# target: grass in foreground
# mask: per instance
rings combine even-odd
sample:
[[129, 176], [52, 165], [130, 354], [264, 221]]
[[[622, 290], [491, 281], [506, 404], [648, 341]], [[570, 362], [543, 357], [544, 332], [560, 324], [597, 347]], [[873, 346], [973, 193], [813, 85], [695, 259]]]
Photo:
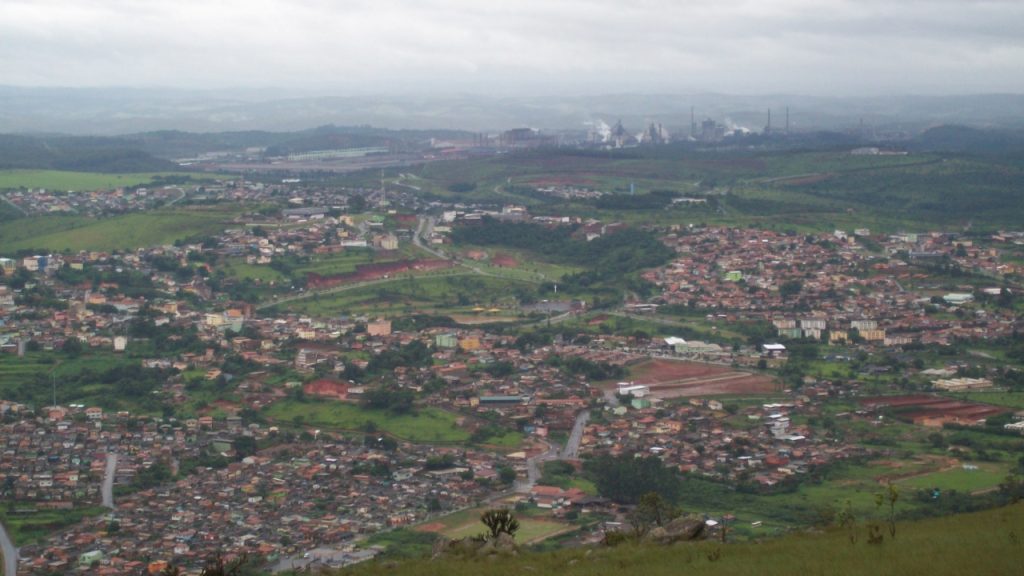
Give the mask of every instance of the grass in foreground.
[[[450, 539], [457, 539], [475, 536], [486, 532], [487, 528], [480, 521], [481, 515], [490, 508], [480, 507], [456, 512], [433, 520], [414, 529], [416, 531], [431, 534], [439, 534]], [[517, 512], [516, 517], [520, 524], [520, 528], [516, 538], [519, 543], [535, 543], [575, 527], [548, 517], [534, 518]]]
[[615, 548], [580, 548], [549, 553], [521, 554], [515, 557], [468, 559], [448, 558], [430, 561], [410, 561], [396, 564], [377, 562], [360, 565], [336, 573], [357, 576], [384, 574], [391, 576], [411, 576], [443, 574], [450, 576], [556, 574], [560, 576], [689, 575], [836, 575], [926, 574], [931, 576], [973, 574], [1019, 574], [1024, 558], [1024, 503], [1013, 506], [977, 513], [898, 524], [896, 539], [890, 539], [887, 533], [883, 544], [868, 544], [864, 526], [856, 527], [857, 541], [851, 544], [848, 531], [837, 529], [812, 533], [797, 533], [766, 541], [730, 544], [713, 541], [664, 547], [626, 545]]

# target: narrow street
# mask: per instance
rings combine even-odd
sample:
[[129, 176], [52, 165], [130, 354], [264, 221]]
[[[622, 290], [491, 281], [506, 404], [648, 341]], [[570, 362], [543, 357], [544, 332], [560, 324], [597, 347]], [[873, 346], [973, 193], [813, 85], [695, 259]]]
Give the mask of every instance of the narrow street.
[[573, 428], [564, 448], [562, 449], [560, 459], [577, 459], [579, 455], [579, 449], [585, 427], [591, 415], [589, 410], [584, 410], [578, 414]]
[[113, 486], [118, 458], [118, 454], [108, 451], [106, 459], [106, 465], [102, 488], [102, 506], [115, 510], [113, 499]]

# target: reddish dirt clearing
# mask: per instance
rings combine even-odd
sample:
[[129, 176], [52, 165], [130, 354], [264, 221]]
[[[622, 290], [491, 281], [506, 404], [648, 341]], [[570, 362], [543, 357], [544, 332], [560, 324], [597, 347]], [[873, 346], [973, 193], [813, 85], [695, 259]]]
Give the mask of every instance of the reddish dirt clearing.
[[633, 366], [630, 371], [633, 381], [637, 384], [649, 385], [653, 397], [666, 398], [688, 396], [727, 394], [752, 394], [772, 392], [776, 390], [775, 381], [768, 376], [735, 370], [728, 367], [709, 364], [658, 359], [652, 359]]
[[507, 254], [495, 254], [492, 259], [492, 263], [498, 266], [502, 267], [511, 268], [518, 267], [519, 263], [517, 259]]

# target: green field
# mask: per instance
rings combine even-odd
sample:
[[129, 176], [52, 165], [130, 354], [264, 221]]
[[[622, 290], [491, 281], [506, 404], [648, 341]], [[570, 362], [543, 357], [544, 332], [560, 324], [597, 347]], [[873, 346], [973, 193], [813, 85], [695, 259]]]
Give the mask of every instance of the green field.
[[22, 546], [40, 542], [54, 532], [77, 523], [83, 519], [109, 512], [107, 508], [96, 506], [84, 506], [72, 510], [52, 511], [45, 510], [23, 514], [14, 514], [8, 510], [0, 511], [0, 518], [16, 546]]
[[978, 464], [978, 470], [966, 470], [961, 467], [914, 477], [898, 482], [902, 486], [906, 486], [910, 488], [926, 489], [937, 488], [944, 490], [955, 490], [968, 492], [989, 489], [997, 486], [1004, 481], [1008, 472], [1007, 467], [988, 464]]
[[340, 275], [355, 272], [359, 266], [377, 263], [383, 263], [416, 258], [423, 255], [408, 246], [404, 246], [393, 253], [381, 254], [369, 249], [356, 249], [328, 255], [314, 255], [307, 261], [299, 261], [293, 258], [284, 258], [280, 260], [286, 267], [279, 269], [272, 268], [268, 265], [254, 265], [246, 264], [244, 258], [230, 258], [226, 260], [222, 269], [227, 277], [239, 280], [259, 280], [265, 282], [278, 282], [288, 279], [302, 278], [311, 273], [326, 276]]
[[418, 313], [471, 314], [475, 307], [497, 307], [503, 310], [502, 316], [513, 314], [518, 295], [535, 294], [534, 284], [479, 275], [458, 269], [453, 269], [412, 276], [404, 275], [389, 281], [322, 294], [287, 303], [279, 307], [292, 312], [323, 316], [360, 313], [393, 315]]
[[[477, 261], [465, 259], [465, 264], [500, 276], [532, 282], [557, 280], [567, 274], [571, 274], [582, 271], [582, 267], [547, 262], [535, 254], [528, 251], [502, 247], [498, 248], [480, 246], [460, 245], [457, 252], [464, 258], [467, 253], [473, 250], [485, 251], [488, 255], [488, 259]], [[506, 256], [514, 258], [517, 262], [516, 266], [506, 267], [495, 265], [491, 259], [496, 256]]]
[[85, 353], [79, 358], [69, 359], [58, 353], [30, 352], [23, 357], [5, 354], [0, 354], [0, 398], [26, 402], [51, 402], [52, 387], [45, 386], [40, 390], [32, 386], [39, 378], [45, 383], [56, 382], [58, 403], [65, 404], [71, 402], [94, 403], [108, 399], [108, 392], [100, 385], [93, 387], [87, 386], [73, 390], [61, 386], [63, 376], [87, 372], [97, 373], [119, 366], [137, 364], [139, 360], [123, 355], [116, 355], [111, 351]]
[[309, 401], [281, 400], [264, 410], [267, 417], [283, 423], [346, 430], [363, 430], [368, 422], [375, 424], [377, 428], [398, 438], [414, 442], [464, 442], [469, 440], [470, 432], [457, 426], [455, 414], [436, 408], [419, 409], [416, 415], [396, 415], [388, 411], [366, 409], [357, 405], [334, 401]]
[[882, 544], [867, 543], [867, 530], [861, 523], [848, 530], [836, 528], [823, 531], [793, 533], [780, 538], [748, 542], [723, 544], [715, 540], [667, 547], [624, 545], [616, 547], [587, 547], [539, 553], [522, 553], [496, 561], [492, 558], [447, 558], [389, 563], [370, 562], [346, 569], [344, 573], [356, 576], [424, 576], [438, 574], [450, 576], [475, 576], [482, 573], [494, 576], [533, 574], [540, 576], [674, 576], [680, 574], [700, 576], [771, 576], [812, 575], [847, 576], [904, 575], [1018, 574], [1024, 559], [1024, 549], [1020, 535], [1024, 533], [1024, 503], [983, 512], [915, 522], [898, 523], [895, 540], [886, 533]]
[[227, 260], [221, 269], [227, 277], [239, 280], [255, 280], [263, 282], [280, 282], [288, 279], [287, 277], [279, 271], [267, 265], [263, 265], [247, 264], [244, 258], [232, 258]]
[[44, 216], [18, 219], [4, 224], [0, 229], [0, 254], [10, 254], [19, 250], [64, 251], [94, 250], [101, 251], [121, 250], [172, 243], [178, 240], [215, 233], [224, 229], [229, 221], [236, 213], [237, 208], [196, 210], [173, 209], [98, 219], [74, 216]]
[[49, 170], [0, 170], [0, 189], [29, 188], [42, 188], [48, 190], [66, 191], [70, 190], [85, 191], [126, 187], [152, 183], [154, 177], [187, 176], [194, 178], [209, 178], [214, 176], [208, 175], [174, 172], [113, 174]]
[[966, 393], [952, 395], [958, 399], [965, 399], [971, 401], [1009, 407], [1018, 410], [1024, 410], [1024, 393], [1002, 392], [970, 392]]

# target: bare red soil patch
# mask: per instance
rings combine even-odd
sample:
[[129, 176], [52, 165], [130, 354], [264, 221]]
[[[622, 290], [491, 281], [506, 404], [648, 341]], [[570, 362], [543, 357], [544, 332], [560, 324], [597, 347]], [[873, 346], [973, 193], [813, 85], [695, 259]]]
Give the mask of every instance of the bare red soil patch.
[[735, 370], [729, 367], [710, 364], [657, 359], [652, 359], [634, 366], [631, 371], [635, 383], [650, 386], [652, 396], [666, 398], [671, 397], [728, 394], [752, 394], [773, 392], [776, 388], [775, 382], [772, 378], [758, 374]]
[[491, 258], [493, 263], [494, 264], [501, 267], [506, 267], [511, 268], [518, 267], [519, 263], [517, 259], [510, 255], [504, 254], [497, 254]]
[[375, 264], [359, 265], [356, 271], [352, 273], [328, 276], [324, 276], [314, 273], [307, 274], [307, 286], [311, 289], [321, 289], [346, 284], [381, 279], [399, 273], [415, 271], [428, 271], [451, 267], [451, 261], [440, 259], [425, 259], [423, 260], [407, 260]]
[[422, 532], [428, 532], [439, 533], [444, 531], [446, 527], [443, 523], [437, 522], [432, 522], [434, 523], [423, 524], [415, 527], [416, 530]]

